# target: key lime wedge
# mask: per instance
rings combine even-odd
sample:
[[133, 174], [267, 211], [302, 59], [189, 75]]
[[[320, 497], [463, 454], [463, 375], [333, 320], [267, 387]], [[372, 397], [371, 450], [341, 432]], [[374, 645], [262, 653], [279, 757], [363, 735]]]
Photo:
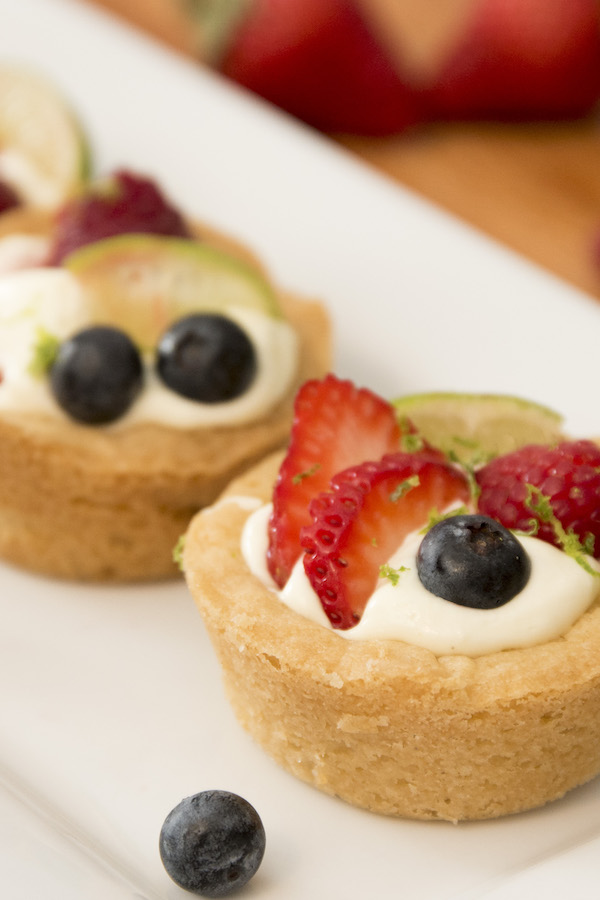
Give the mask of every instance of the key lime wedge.
[[92, 305], [93, 320], [101, 324], [108, 323], [121, 327], [144, 349], [152, 349], [164, 331], [174, 320], [194, 312], [222, 312], [229, 307], [241, 307], [255, 310], [272, 317], [281, 317], [281, 311], [275, 291], [259, 271], [248, 264], [206, 243], [183, 239], [150, 235], [128, 234], [102, 240], [79, 249], [69, 256], [63, 264], [79, 281]]
[[537, 403], [508, 395], [447, 393], [440, 392], [410, 395], [398, 398], [393, 401], [399, 419], [407, 418], [414, 424], [422, 436], [435, 446], [464, 462], [482, 462], [493, 456], [506, 453], [526, 444], [533, 443], [552, 444], [565, 437], [561, 431], [562, 417], [551, 409]]
[[77, 191], [89, 172], [90, 159], [88, 144], [79, 122], [60, 91], [45, 78], [32, 71], [0, 64], [0, 177], [13, 185], [27, 204], [48, 208], [56, 207]]

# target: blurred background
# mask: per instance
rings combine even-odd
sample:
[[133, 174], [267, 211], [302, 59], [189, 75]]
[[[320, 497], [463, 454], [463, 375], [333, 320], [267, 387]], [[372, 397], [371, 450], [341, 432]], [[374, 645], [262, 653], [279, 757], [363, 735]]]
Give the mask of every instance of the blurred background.
[[369, 163], [575, 285], [600, 298], [600, 2], [594, 0], [262, 0], [84, 0], [104, 8], [203, 65], [210, 66], [346, 146]]

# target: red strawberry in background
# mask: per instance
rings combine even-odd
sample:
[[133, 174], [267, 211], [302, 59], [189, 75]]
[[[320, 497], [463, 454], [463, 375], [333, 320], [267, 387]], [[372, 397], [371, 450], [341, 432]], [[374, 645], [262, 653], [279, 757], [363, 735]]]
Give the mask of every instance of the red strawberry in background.
[[432, 68], [418, 51], [426, 20], [420, 0], [391, 0], [387, 14], [380, 0], [372, 5], [362, 0], [192, 0], [205, 40], [205, 57], [212, 58], [224, 74], [304, 121], [324, 131], [384, 136], [426, 120], [479, 118], [512, 120], [575, 117], [588, 113], [600, 98], [600, 9], [597, 0], [474, 0], [470, 3], [444, 0], [439, 7], [442, 37], [446, 28], [448, 39], [439, 45], [450, 48]]
[[454, 47], [438, 73], [436, 81], [429, 94], [433, 117], [468, 118], [532, 119], [574, 117], [588, 113], [600, 96], [600, 12], [597, 0], [479, 0], [475, 6], [462, 38]]
[[[422, 119], [423, 115], [418, 96], [370, 30], [353, 0], [252, 0], [236, 19], [229, 14], [223, 26], [229, 30], [218, 66], [225, 75], [283, 109], [317, 128], [328, 131], [382, 135], [398, 132]], [[210, 7], [211, 3], [204, 2], [200, 8], [200, 15]]]

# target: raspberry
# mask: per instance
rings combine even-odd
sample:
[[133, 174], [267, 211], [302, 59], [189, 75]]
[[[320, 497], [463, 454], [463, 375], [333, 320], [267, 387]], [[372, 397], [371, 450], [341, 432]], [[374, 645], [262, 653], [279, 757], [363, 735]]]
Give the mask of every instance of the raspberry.
[[91, 186], [88, 191], [66, 205], [57, 215], [50, 265], [59, 265], [67, 256], [78, 248], [105, 238], [127, 233], [145, 233], [186, 238], [191, 236], [183, 217], [167, 200], [153, 181], [125, 170], [121, 170]]
[[20, 201], [19, 197], [12, 187], [5, 182], [0, 181], [0, 214], [9, 210], [17, 207], [20, 205]]
[[557, 546], [561, 546], [552, 523], [541, 521], [529, 505], [530, 485], [549, 499], [554, 515], [566, 531], [573, 531], [583, 543], [593, 537], [596, 558], [600, 558], [600, 447], [590, 441], [582, 440], [573, 442], [564, 442], [555, 447], [529, 445], [493, 460], [477, 473], [477, 480], [481, 491], [477, 505], [480, 512], [495, 519], [511, 530], [530, 531], [532, 519], [539, 519], [538, 537]]

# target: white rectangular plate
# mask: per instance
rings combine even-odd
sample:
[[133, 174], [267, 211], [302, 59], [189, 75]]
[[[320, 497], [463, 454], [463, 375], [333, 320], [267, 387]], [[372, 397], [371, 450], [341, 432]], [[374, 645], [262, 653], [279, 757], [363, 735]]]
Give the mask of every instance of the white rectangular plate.
[[[124, 588], [85, 587], [42, 579], [2, 566], [0, 578], [0, 885], [10, 900], [114, 900], [184, 897], [163, 872], [156, 847], [164, 815], [183, 797], [212, 786], [237, 791], [254, 804], [264, 820], [269, 842], [264, 862], [247, 893], [251, 897], [303, 900], [308, 897], [390, 897], [513, 900], [540, 893], [557, 900], [594, 880], [600, 840], [600, 786], [597, 781], [544, 810], [497, 821], [459, 826], [390, 820], [353, 809], [294, 780], [263, 755], [236, 725], [222, 692], [219, 672], [200, 619], [183, 585]], [[262, 255], [281, 284], [325, 299], [336, 326], [336, 371], [389, 395], [422, 390], [465, 390], [516, 393], [550, 405], [567, 414], [567, 426], [576, 434], [600, 434], [600, 418], [590, 392], [595, 382], [600, 306], [371, 171], [323, 139], [85, 5], [68, 0], [18, 0], [0, 12], [0, 58], [35, 65], [59, 84], [78, 110], [91, 139], [97, 172], [123, 165], [155, 175], [187, 211], [243, 238]]]

